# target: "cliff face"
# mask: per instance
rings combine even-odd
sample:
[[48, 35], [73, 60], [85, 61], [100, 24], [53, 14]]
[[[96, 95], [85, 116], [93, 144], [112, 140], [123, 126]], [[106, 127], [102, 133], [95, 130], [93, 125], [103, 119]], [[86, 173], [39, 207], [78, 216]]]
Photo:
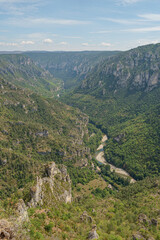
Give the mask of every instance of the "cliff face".
[[52, 96], [57, 94], [57, 93], [61, 88], [61, 81], [54, 79], [54, 77], [46, 70], [40, 67], [36, 66], [34, 62], [29, 57], [19, 54], [11, 54], [7, 55], [0, 55], [0, 77], [21, 87], [31, 89], [31, 90], [46, 96]]
[[46, 171], [48, 176], [43, 178], [41, 178], [37, 177], [37, 182], [36, 186], [31, 189], [31, 201], [29, 202], [29, 206], [31, 207], [35, 207], [38, 205], [56, 205], [60, 203], [61, 202], [69, 203], [72, 201], [71, 186], [71, 181], [66, 168], [63, 164], [58, 168], [54, 162], [49, 166], [47, 167]]
[[113, 51], [108, 51], [100, 52], [96, 51], [92, 52], [86, 52], [62, 52], [58, 53], [58, 52], [43, 53], [37, 52], [38, 53], [30, 52], [24, 54], [28, 56], [38, 65], [41, 66], [50, 72], [54, 77], [62, 79], [64, 82], [64, 88], [72, 88], [78, 84], [87, 74], [89, 72], [93, 69], [94, 66], [103, 60], [118, 53], [119, 52]]
[[[130, 90], [141, 90], [147, 92], [160, 85], [160, 44], [155, 45], [151, 45], [137, 48], [120, 54], [98, 66], [94, 69], [92, 71], [86, 78], [83, 82], [81, 86], [82, 89], [91, 89], [100, 88], [105, 89], [111, 91], [116, 91], [123, 88]], [[103, 95], [105, 95], [105, 91], [103, 89]]]

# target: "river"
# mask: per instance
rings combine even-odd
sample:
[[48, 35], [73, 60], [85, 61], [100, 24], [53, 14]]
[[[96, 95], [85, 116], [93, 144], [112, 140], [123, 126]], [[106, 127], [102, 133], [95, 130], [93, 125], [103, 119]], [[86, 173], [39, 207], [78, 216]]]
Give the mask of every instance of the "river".
[[101, 141], [101, 143], [97, 149], [96, 157], [95, 157], [97, 161], [101, 163], [102, 164], [106, 165], [110, 165], [110, 168], [111, 172], [115, 171], [115, 172], [123, 177], [127, 177], [131, 179], [130, 182], [130, 183], [134, 183], [137, 181], [131, 177], [126, 171], [120, 168], [118, 168], [111, 164], [107, 162], [104, 156], [104, 151], [103, 147], [105, 146], [108, 139], [107, 135], [104, 135]]

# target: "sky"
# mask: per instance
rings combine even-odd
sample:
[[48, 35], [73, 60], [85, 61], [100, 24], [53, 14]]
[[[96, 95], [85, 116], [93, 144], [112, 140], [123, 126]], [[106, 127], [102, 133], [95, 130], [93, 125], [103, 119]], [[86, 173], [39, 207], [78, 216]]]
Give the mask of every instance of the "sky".
[[57, 51], [74, 51], [97, 50], [127, 50], [142, 45], [160, 42], [160, 0], [0, 0], [0, 51], [30, 51], [34, 50]]

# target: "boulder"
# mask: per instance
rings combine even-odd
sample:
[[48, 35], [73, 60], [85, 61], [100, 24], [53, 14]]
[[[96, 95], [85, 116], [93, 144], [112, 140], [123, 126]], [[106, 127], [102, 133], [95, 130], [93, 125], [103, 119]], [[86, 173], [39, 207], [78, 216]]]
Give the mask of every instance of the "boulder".
[[15, 236], [13, 227], [12, 227], [11, 223], [10, 223], [6, 220], [5, 219], [1, 219], [0, 222], [0, 239], [4, 239], [8, 240], [9, 239], [13, 239], [15, 240], [14, 236]]
[[107, 187], [112, 190], [113, 188], [111, 184], [107, 184], [109, 185]]
[[151, 223], [151, 222], [148, 217], [144, 214], [140, 214], [138, 218], [139, 222], [143, 224], [147, 224], [150, 225]]
[[96, 173], [100, 173], [101, 171], [101, 170], [97, 165], [96, 169]]
[[154, 219], [151, 219], [151, 224], [155, 226], [158, 226], [158, 220]]
[[125, 137], [125, 134], [122, 133], [120, 134], [114, 138], [115, 141], [119, 143], [121, 140], [121, 139]]
[[49, 134], [47, 130], [43, 130], [45, 131], [40, 131], [35, 134], [36, 136], [43, 137], [48, 137]]
[[97, 229], [96, 225], [95, 225], [91, 228], [93, 229], [89, 232], [88, 239], [92, 240], [93, 239], [98, 239], [99, 237], [99, 236], [96, 231]]

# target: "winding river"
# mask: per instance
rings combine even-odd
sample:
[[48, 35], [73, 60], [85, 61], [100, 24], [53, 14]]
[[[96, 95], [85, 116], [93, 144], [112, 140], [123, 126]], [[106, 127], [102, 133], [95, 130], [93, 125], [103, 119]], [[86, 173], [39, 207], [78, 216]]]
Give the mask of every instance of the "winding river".
[[130, 183], [134, 183], [137, 181], [131, 177], [126, 171], [120, 168], [118, 168], [113, 165], [109, 163], [108, 164], [104, 156], [104, 151], [103, 147], [105, 146], [108, 139], [107, 135], [104, 135], [101, 141], [101, 143], [97, 149], [96, 157], [95, 157], [98, 162], [105, 165], [110, 165], [110, 168], [111, 172], [115, 171], [115, 172], [123, 177], [127, 177], [131, 179], [130, 182]]

